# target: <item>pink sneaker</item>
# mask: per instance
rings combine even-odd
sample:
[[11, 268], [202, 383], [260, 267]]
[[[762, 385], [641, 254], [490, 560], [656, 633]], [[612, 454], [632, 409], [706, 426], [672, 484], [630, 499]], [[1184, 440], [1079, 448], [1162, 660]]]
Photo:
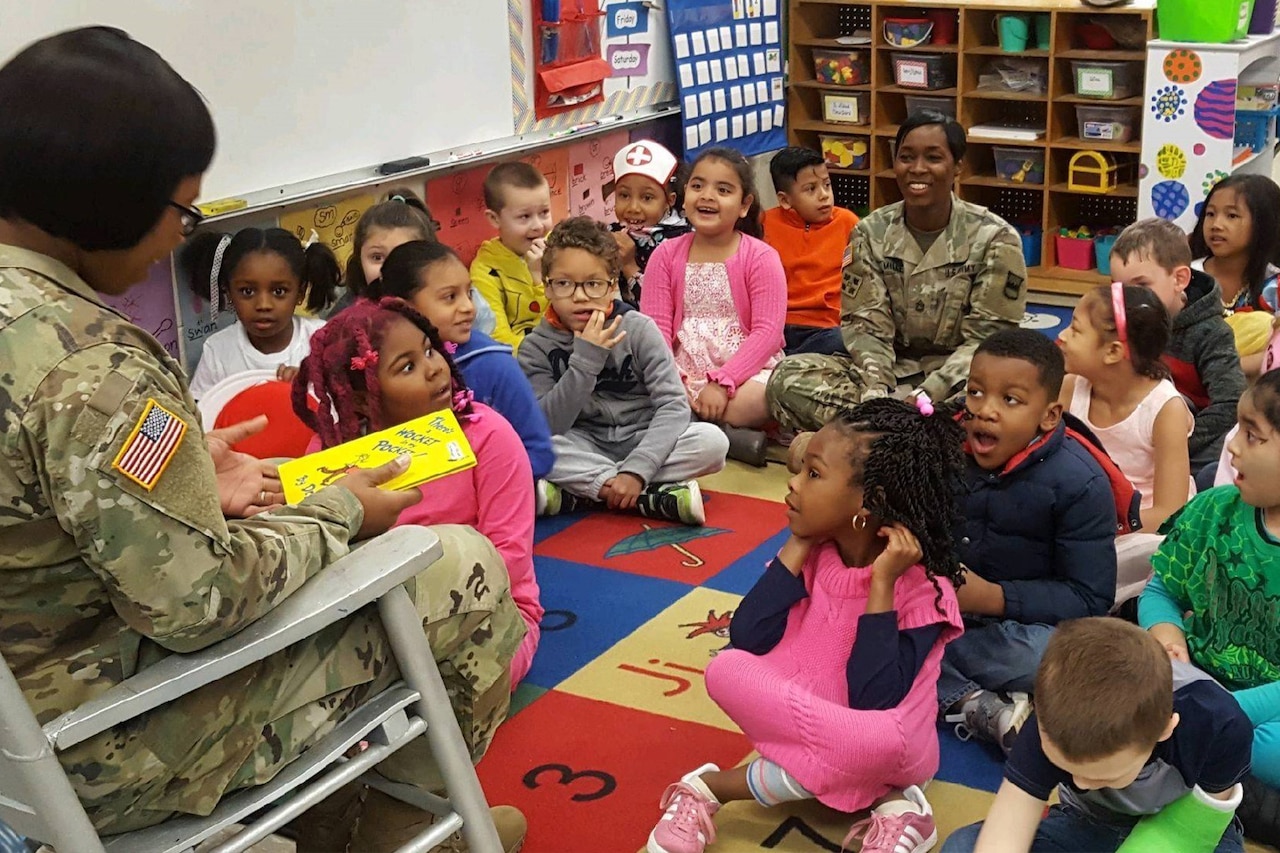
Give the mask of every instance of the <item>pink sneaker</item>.
[[716, 835], [712, 816], [720, 809], [720, 804], [698, 789], [702, 783], [693, 784], [702, 773], [719, 769], [715, 764], [707, 764], [685, 775], [680, 781], [669, 786], [664, 793], [660, 805], [664, 810], [664, 814], [650, 834], [647, 843], [647, 853], [703, 853], [706, 845], [715, 841]]
[[869, 817], [853, 824], [842, 845], [842, 850], [849, 847], [850, 843], [858, 839], [862, 839], [861, 853], [926, 853], [934, 848], [937, 842], [937, 832], [930, 805], [919, 787], [913, 785], [904, 790], [905, 799], [891, 801], [878, 806]]

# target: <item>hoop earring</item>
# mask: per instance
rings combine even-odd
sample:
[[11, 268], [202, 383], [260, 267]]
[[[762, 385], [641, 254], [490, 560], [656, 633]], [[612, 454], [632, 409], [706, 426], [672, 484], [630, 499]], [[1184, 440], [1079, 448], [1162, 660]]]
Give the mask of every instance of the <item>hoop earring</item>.
[[866, 516], [856, 515], [851, 523], [854, 530], [859, 531], [865, 528], [867, 524]]

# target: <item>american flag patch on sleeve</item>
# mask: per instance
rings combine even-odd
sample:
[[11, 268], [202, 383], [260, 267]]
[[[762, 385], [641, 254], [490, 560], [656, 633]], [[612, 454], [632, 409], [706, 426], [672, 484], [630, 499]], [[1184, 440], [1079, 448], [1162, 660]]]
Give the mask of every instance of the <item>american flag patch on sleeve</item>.
[[179, 447], [187, 429], [186, 422], [160, 405], [153, 399], [149, 399], [133, 431], [114, 461], [113, 468], [148, 490], [152, 490]]

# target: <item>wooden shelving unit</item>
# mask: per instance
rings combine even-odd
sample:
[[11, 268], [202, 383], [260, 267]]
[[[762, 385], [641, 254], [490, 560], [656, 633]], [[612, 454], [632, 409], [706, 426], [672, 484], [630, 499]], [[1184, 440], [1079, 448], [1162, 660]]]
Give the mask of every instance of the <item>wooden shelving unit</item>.
[[[956, 103], [957, 119], [967, 128], [1004, 119], [1032, 120], [1046, 127], [1045, 137], [1028, 143], [969, 136], [969, 152], [956, 188], [960, 197], [989, 207], [1015, 225], [1040, 226], [1043, 236], [1040, 263], [1029, 266], [1030, 284], [1034, 290], [1076, 295], [1105, 280], [1098, 272], [1060, 268], [1053, 237], [1061, 227], [1124, 225], [1138, 218], [1138, 160], [1143, 149], [1140, 125], [1132, 140], [1121, 143], [1080, 138], [1075, 108], [1080, 105], [1124, 106], [1146, 115], [1142, 81], [1147, 56], [1145, 45], [1103, 51], [1086, 48], [1077, 28], [1099, 18], [1144, 33], [1149, 40], [1154, 35], [1154, 0], [1136, 0], [1121, 7], [1089, 7], [1076, 0], [862, 0], [789, 0], [789, 45], [788, 134], [792, 144], [819, 148], [821, 134], [866, 137], [869, 145], [869, 161], [864, 169], [831, 169], [839, 204], [875, 208], [900, 200], [892, 168], [892, 145], [898, 126], [907, 116], [906, 98], [914, 96], [945, 98]], [[1138, 81], [1135, 96], [1115, 101], [1076, 96], [1071, 60], [1122, 62], [1132, 67]], [[900, 48], [884, 42], [884, 20], [895, 17], [919, 17], [924, 11], [953, 10], [957, 21], [957, 43]], [[1003, 57], [1038, 60], [1047, 70], [1048, 92], [1028, 95], [979, 89], [979, 75], [991, 61]], [[1102, 195], [1073, 191], [1068, 188], [1068, 162], [1080, 150], [1104, 151], [1116, 158], [1125, 178], [1114, 192]], [[894, 80], [891, 53], [900, 51], [927, 54], [953, 66], [956, 86], [932, 91], [903, 88]], [[813, 48], [866, 52], [869, 56], [870, 83], [849, 88], [815, 83]], [[1000, 49], [995, 24], [1000, 13], [1051, 14], [1050, 49], [1036, 49], [1033, 35], [1030, 49], [1012, 55]], [[1045, 175], [1044, 184], [1017, 183], [997, 176], [993, 148], [1000, 145], [1044, 149]], [[870, 123], [864, 126], [823, 122], [822, 95], [830, 91], [871, 91]], [[835, 40], [856, 30], [870, 30], [873, 44], [855, 47]]]

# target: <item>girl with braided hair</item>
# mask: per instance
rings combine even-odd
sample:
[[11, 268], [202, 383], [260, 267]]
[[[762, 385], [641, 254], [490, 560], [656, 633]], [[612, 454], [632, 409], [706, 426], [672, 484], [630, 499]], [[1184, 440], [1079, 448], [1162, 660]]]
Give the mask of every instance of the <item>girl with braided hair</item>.
[[492, 542], [507, 567], [512, 596], [528, 629], [511, 665], [511, 682], [513, 690], [529, 669], [539, 641], [539, 622], [543, 613], [533, 563], [534, 491], [530, 461], [516, 432], [500, 414], [473, 399], [436, 328], [408, 303], [395, 298], [360, 300], [338, 314], [313, 336], [310, 353], [293, 383], [294, 412], [318, 434], [311, 451], [331, 446], [444, 409], [453, 409], [476, 456], [477, 465], [419, 486], [425, 499], [399, 517], [398, 524], [460, 524], [473, 527]]
[[963, 631], [955, 590], [962, 572], [951, 535], [959, 515], [954, 496], [963, 471], [962, 434], [958, 423], [921, 398], [916, 404], [876, 398], [847, 411], [816, 434], [805, 451], [801, 470], [790, 480], [786, 500], [791, 536], [735, 612], [730, 627], [731, 649], [720, 652], [705, 670], [708, 693], [751, 739], [760, 757], [743, 767], [722, 771], [711, 763], [694, 770], [666, 790], [661, 805], [665, 812], [647, 841], [649, 853], [700, 853], [715, 837], [712, 815], [728, 800], [754, 799], [765, 806], [812, 798], [841, 811], [854, 812], [875, 806], [869, 817], [854, 823], [845, 844], [861, 836], [863, 853], [929, 850], [937, 837], [931, 809], [919, 787], [937, 771], [940, 756], [935, 724], [936, 688], [944, 646]]

